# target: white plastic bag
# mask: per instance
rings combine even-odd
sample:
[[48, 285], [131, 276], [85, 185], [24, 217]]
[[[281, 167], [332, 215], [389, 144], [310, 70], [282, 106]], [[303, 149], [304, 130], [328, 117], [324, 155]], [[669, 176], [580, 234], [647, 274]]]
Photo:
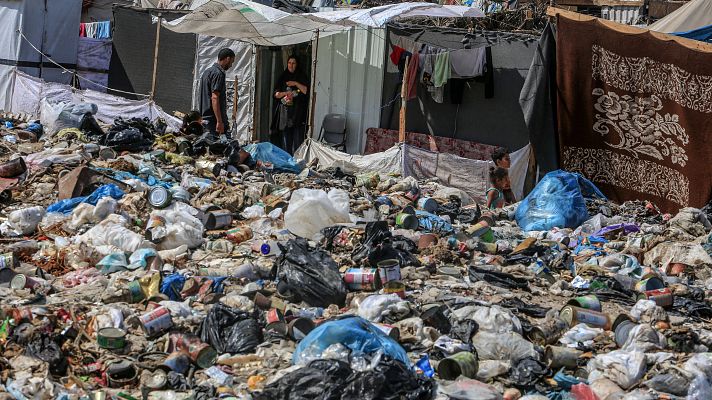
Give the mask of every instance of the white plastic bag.
[[526, 340], [520, 335], [514, 332], [501, 333], [487, 332], [478, 332], [473, 338], [473, 343], [481, 360], [500, 360], [513, 362], [530, 356], [538, 360], [540, 355], [536, 352], [532, 343]]
[[618, 350], [598, 355], [588, 363], [587, 368], [589, 372], [589, 381], [592, 382], [604, 377], [611, 380], [625, 390], [629, 389], [640, 381], [643, 377], [647, 369], [645, 354], [641, 352], [629, 352], [621, 350]]
[[45, 207], [37, 206], [14, 211], [9, 214], [7, 221], [2, 224], [0, 230], [4, 236], [17, 236], [28, 235], [34, 233], [45, 214]]
[[438, 385], [438, 393], [446, 395], [449, 399], [456, 400], [468, 400], [472, 399], [485, 400], [502, 400], [503, 397], [495, 387], [486, 384], [474, 379], [461, 379], [449, 385]]
[[359, 306], [358, 311], [359, 316], [372, 322], [380, 322], [385, 312], [392, 306], [396, 306], [403, 301], [397, 294], [390, 294], [388, 295], [373, 295], [364, 299]]
[[345, 190], [333, 189], [327, 193], [321, 190], [305, 189], [298, 189], [292, 194], [287, 212], [285, 214], [285, 225], [288, 230], [294, 234], [305, 238], [314, 240], [323, 228], [329, 227], [341, 223], [346, 223], [350, 222], [349, 213], [349, 194]]
[[43, 140], [52, 136], [59, 130], [55, 128], [60, 114], [66, 103], [51, 104], [46, 98], [43, 98], [40, 103], [40, 121], [43, 126], [44, 131]]
[[139, 248], [152, 247], [151, 243], [144, 240], [143, 236], [136, 233], [127, 228], [128, 222], [125, 218], [117, 214], [112, 214], [104, 220], [86, 232], [86, 233], [75, 238], [75, 244], [83, 243], [95, 248], [101, 255], [106, 255], [118, 252], [132, 253]]
[[203, 242], [203, 233], [204, 227], [201, 221], [196, 217], [199, 211], [182, 202], [175, 202], [169, 207], [162, 210], [154, 210], [151, 214], [151, 218], [158, 217], [165, 219], [166, 236], [157, 246], [158, 250], [170, 250], [185, 245], [192, 249], [199, 247]]
[[564, 334], [559, 341], [568, 347], [576, 348], [579, 342], [586, 346], [592, 345], [594, 338], [603, 333], [603, 330], [599, 328], [593, 328], [582, 323], [577, 325], [576, 325], [566, 332]]

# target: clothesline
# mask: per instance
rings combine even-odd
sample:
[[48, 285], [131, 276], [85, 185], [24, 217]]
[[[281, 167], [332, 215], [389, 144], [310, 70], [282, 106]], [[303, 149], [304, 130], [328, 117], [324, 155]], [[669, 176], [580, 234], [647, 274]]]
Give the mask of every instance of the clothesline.
[[80, 37], [84, 37], [96, 39], [110, 39], [112, 35], [111, 29], [111, 25], [110, 21], [101, 21], [103, 22], [83, 23], [80, 24], [80, 31], [79, 33]]

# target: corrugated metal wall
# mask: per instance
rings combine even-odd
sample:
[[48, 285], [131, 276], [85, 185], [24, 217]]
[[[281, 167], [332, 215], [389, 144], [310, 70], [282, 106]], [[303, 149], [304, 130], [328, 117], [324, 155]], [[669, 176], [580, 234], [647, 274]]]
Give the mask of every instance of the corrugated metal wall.
[[318, 57], [315, 84], [316, 102], [314, 120], [315, 125], [314, 138], [318, 136], [324, 116], [330, 113], [346, 114], [347, 119], [347, 151], [352, 154], [362, 153], [365, 146], [365, 129], [379, 126], [382, 101], [381, 97], [383, 80], [385, 33], [385, 29], [371, 29], [355, 28], [350, 31], [319, 39]]

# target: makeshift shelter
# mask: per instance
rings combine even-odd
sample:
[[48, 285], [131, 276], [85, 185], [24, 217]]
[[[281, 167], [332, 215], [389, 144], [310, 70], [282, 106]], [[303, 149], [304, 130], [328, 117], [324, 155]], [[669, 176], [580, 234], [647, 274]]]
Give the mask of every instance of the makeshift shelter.
[[651, 30], [664, 33], [685, 32], [712, 25], [712, 0], [692, 0], [665, 17], [647, 27]]
[[[15, 69], [50, 82], [70, 83], [74, 75], [65, 73], [63, 68], [74, 69], [77, 62], [78, 30], [81, 12], [81, 2], [74, 0], [0, 0], [0, 37], [2, 41], [0, 48], [0, 109], [8, 110], [13, 96]], [[56, 65], [40, 53], [51, 55], [52, 59], [62, 67]]]

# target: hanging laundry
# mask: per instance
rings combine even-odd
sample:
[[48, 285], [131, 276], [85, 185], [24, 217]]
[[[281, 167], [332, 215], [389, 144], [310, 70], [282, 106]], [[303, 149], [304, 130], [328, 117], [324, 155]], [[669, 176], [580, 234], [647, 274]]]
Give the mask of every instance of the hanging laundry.
[[450, 51], [442, 51], [436, 55], [435, 60], [433, 71], [433, 85], [436, 87], [441, 87], [445, 85], [450, 78], [451, 74], [450, 57]]
[[110, 21], [102, 21], [104, 22], [82, 23], [80, 25], [80, 37], [86, 37], [94, 39], [110, 39], [112, 34], [111, 29], [111, 25]]
[[407, 95], [406, 100], [411, 100], [417, 97], [417, 84], [419, 76], [418, 74], [419, 66], [419, 62], [420, 58], [418, 53], [414, 50], [409, 62], [407, 75], [408, 79], [407, 84]]
[[450, 63], [453, 74], [458, 76], [461, 78], [469, 78], [481, 76], [485, 73], [486, 65], [486, 47], [479, 47], [481, 48], [457, 50], [450, 52]]
[[97, 22], [97, 30], [96, 39], [107, 39], [111, 38], [111, 25], [110, 21], [105, 21], [101, 22]]
[[405, 50], [405, 49], [402, 48], [398, 46], [393, 46], [391, 55], [390, 56], [391, 61], [394, 65], [398, 66], [401, 58], [401, 56]]
[[426, 86], [428, 92], [436, 103], [443, 103], [444, 91], [444, 87], [435, 87], [433, 83], [433, 78], [432, 74], [433, 72], [436, 54], [428, 53], [431, 49], [426, 48], [420, 56], [419, 62], [422, 64], [421, 79], [421, 83]]
[[80, 37], [86, 37], [86, 25], [85, 23], [81, 23], [80, 26]]

